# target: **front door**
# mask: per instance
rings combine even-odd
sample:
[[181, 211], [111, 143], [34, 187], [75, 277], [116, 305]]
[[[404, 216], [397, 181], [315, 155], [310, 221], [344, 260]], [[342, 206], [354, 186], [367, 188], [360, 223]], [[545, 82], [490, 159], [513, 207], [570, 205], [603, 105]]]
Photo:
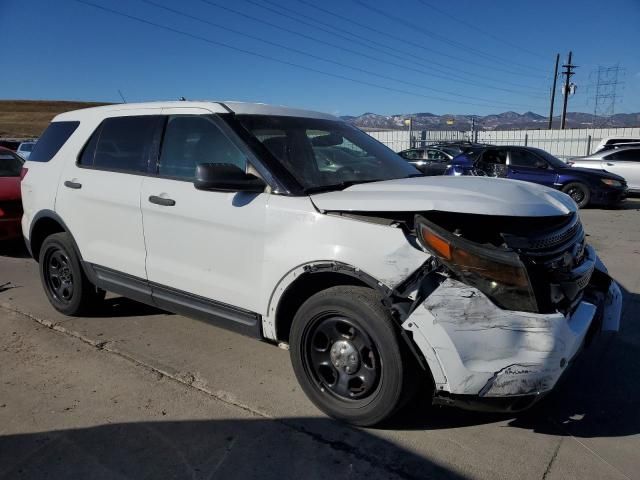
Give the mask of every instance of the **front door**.
[[602, 166], [603, 169], [621, 176], [626, 180], [629, 188], [633, 190], [640, 190], [640, 149], [624, 150], [616, 151], [607, 156], [603, 157]]
[[509, 160], [507, 178], [525, 181], [540, 184], [549, 187], [554, 187], [557, 180], [557, 175], [554, 169], [548, 163], [545, 159], [528, 150], [519, 148], [509, 149]]
[[[168, 109], [165, 129], [156, 174], [143, 179], [141, 201], [145, 240], [147, 249], [146, 269], [156, 303], [165, 307], [167, 301], [184, 302], [184, 306], [207, 311], [210, 299], [213, 310], [230, 306], [258, 313], [262, 277], [264, 230], [268, 193], [255, 194], [197, 190], [193, 183], [197, 163], [225, 163], [237, 165], [245, 170], [249, 167], [248, 158], [251, 154], [238, 142], [232, 140], [233, 134], [224, 123], [211, 112], [197, 109]], [[238, 320], [232, 310], [226, 310], [230, 320]]]

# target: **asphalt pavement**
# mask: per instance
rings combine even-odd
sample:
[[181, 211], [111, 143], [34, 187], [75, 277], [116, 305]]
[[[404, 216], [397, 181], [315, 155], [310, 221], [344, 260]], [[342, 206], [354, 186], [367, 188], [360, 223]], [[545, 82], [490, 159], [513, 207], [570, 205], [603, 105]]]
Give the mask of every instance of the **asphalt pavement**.
[[384, 428], [370, 429], [354, 428], [327, 418], [307, 400], [295, 381], [287, 351], [190, 319], [167, 313], [117, 297], [110, 297], [98, 316], [74, 319], [60, 315], [49, 306], [40, 284], [36, 264], [18, 244], [0, 246], [0, 478], [340, 478], [619, 479], [640, 478], [640, 199], [631, 199], [621, 210], [587, 209], [580, 212], [590, 240], [624, 290], [622, 331], [615, 335], [602, 335], [580, 356], [562, 385], [532, 410], [518, 415], [490, 415], [428, 405], [427, 398], [420, 398]]

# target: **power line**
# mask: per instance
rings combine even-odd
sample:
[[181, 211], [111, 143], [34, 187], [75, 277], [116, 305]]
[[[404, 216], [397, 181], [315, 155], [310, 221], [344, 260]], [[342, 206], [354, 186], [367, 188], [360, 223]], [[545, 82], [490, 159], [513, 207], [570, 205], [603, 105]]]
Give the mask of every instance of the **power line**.
[[497, 41], [516, 49], [542, 59], [547, 59], [544, 55], [538, 53], [508, 41], [501, 37], [495, 35], [479, 27], [475, 24], [459, 18], [443, 10], [424, 0], [418, 0], [421, 4], [457, 22], [475, 30]]
[[[452, 78], [447, 72], [442, 75], [382, 59], [375, 56], [360, 52], [347, 47], [320, 39], [316, 37], [287, 28], [209, 0], [198, 0], [209, 6], [227, 11], [262, 24], [268, 25], [273, 28], [325, 45], [383, 64], [391, 65], [428, 76], [473, 86], [533, 97], [541, 98], [544, 96], [517, 90], [461, 79]], [[234, 30], [228, 27], [210, 22], [203, 22], [219, 28], [266, 43], [286, 49], [291, 49], [291, 47], [266, 40], [261, 37], [257, 37], [241, 31]], [[303, 51], [294, 49], [298, 54], [309, 56], [347, 68], [357, 70], [377, 76], [380, 74], [342, 63]], [[416, 86], [438, 92], [457, 96], [461, 95], [443, 90], [435, 89], [400, 79], [384, 76], [387, 79], [391, 79], [412, 86]], [[148, 0], [141, 0], [163, 9], [185, 16], [197, 21], [204, 21], [200, 18], [185, 14]], [[250, 0], [245, 0], [251, 3], [255, 3]], [[474, 99], [478, 97], [467, 97]]]
[[82, 4], [119, 16], [174, 33], [213, 45], [255, 57], [300, 69], [339, 79], [388, 91], [424, 98], [431, 100], [438, 100], [452, 103], [485, 107], [495, 107], [495, 104], [484, 104], [455, 100], [439, 97], [426, 95], [402, 89], [391, 87], [349, 77], [344, 75], [328, 72], [311, 67], [280, 59], [270, 56], [241, 48], [222, 42], [187, 32], [143, 18], [84, 0], [72, 0], [78, 3]]
[[[451, 80], [456, 78], [467, 81], [465, 77], [448, 71], [447, 70], [451, 70], [467, 75], [471, 77], [495, 82], [497, 79], [448, 66], [433, 60], [427, 59], [412, 55], [384, 44], [349, 31], [346, 31], [299, 12], [291, 10], [276, 4], [268, 0], [261, 1], [271, 6], [262, 5], [254, 0], [243, 0], [246, 2], [281, 16], [295, 21], [335, 36], [345, 39], [349, 42], [359, 44], [375, 51], [379, 55], [380, 53], [404, 61], [408, 61], [404, 58], [401, 58], [398, 54], [409, 59], [413, 63], [424, 66], [434, 71], [447, 75], [446, 79]], [[500, 79], [501, 84], [534, 90], [529, 86], [511, 82]], [[381, 52], [380, 48], [392, 51], [393, 53]], [[323, 25], [335, 31], [328, 30], [315, 24]], [[312, 6], [318, 10], [325, 11], [321, 7]], [[438, 65], [446, 70], [435, 68], [434, 65]], [[371, 43], [376, 46], [372, 47], [363, 42]], [[344, 34], [354, 37], [359, 40], [354, 40]], [[419, 71], [433, 76], [433, 74], [424, 72], [424, 70]], [[310, 20], [301, 20], [295, 16]], [[255, 20], [265, 23], [263, 20], [257, 19]], [[327, 11], [327, 12], [337, 17], [337, 15]], [[400, 38], [391, 35], [390, 38]], [[284, 11], [288, 13], [276, 10], [276, 8]], [[415, 67], [410, 69], [416, 71]], [[402, 39], [406, 43], [406, 39]]]
[[425, 29], [415, 24], [404, 19], [359, 0], [351, 0], [355, 3], [386, 18], [390, 18], [397, 22], [410, 28], [427, 37], [435, 39], [459, 49], [465, 50], [482, 56], [489, 60], [503, 64], [512, 66], [514, 65], [524, 69], [538, 70], [533, 67], [501, 58], [483, 51], [452, 40], [436, 33], [425, 31]]
[[[286, 50], [301, 55], [362, 73], [394, 82], [401, 83], [410, 86], [460, 98], [474, 100], [487, 101], [482, 98], [464, 95], [449, 91], [430, 87], [415, 83], [351, 65], [295, 48], [241, 31], [198, 17], [158, 3], [152, 0], [139, 0], [143, 2], [176, 15], [208, 25], [241, 36]], [[508, 106], [517, 105], [499, 101], [495, 103], [507, 105]], [[211, 3], [206, 0], [200, 0], [208, 4]]]
[[512, 75], [523, 76], [530, 78], [532, 77], [545, 78], [547, 77], [540, 75], [534, 75], [530, 73], [518, 72], [512, 70], [508, 70], [498, 67], [492, 66], [446, 53], [412, 41], [405, 37], [400, 37], [387, 32], [338, 14], [330, 10], [325, 9], [305, 0], [296, 0], [300, 3], [334, 17], [344, 21], [375, 33], [395, 40], [401, 42], [406, 45], [411, 45], [422, 50], [426, 50], [445, 57], [470, 65], [474, 65]]

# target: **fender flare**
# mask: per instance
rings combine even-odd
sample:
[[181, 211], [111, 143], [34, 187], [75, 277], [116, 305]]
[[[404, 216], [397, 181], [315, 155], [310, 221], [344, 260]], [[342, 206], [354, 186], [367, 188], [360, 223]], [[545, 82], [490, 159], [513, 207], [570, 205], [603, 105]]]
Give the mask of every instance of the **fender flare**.
[[66, 224], [62, 219], [55, 211], [45, 209], [38, 212], [33, 218], [31, 222], [29, 234], [29, 240], [25, 242], [32, 257], [38, 262], [38, 259], [33, 254], [31, 243], [33, 236], [33, 231], [38, 222], [43, 219], [51, 219], [58, 223], [63, 229], [65, 233], [69, 234], [73, 247], [85, 274], [91, 282], [95, 284], [96, 278], [93, 269], [87, 267], [77, 243], [72, 233]]
[[268, 339], [274, 341], [278, 341], [275, 321], [280, 303], [282, 297], [291, 285], [303, 275], [326, 272], [332, 272], [344, 274], [355, 278], [381, 293], [385, 299], [388, 299], [392, 290], [387, 286], [369, 274], [354, 266], [341, 262], [330, 260], [317, 260], [298, 265], [285, 274], [279, 281], [270, 295], [266, 313], [262, 318], [263, 324], [263, 335]]

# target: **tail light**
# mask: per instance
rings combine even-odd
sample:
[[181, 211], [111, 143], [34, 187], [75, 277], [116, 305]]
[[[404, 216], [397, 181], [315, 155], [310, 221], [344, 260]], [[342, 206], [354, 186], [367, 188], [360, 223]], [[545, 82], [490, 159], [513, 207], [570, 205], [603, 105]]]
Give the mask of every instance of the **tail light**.
[[21, 168], [20, 176], [21, 182], [24, 179], [28, 171], [28, 168], [24, 167]]

